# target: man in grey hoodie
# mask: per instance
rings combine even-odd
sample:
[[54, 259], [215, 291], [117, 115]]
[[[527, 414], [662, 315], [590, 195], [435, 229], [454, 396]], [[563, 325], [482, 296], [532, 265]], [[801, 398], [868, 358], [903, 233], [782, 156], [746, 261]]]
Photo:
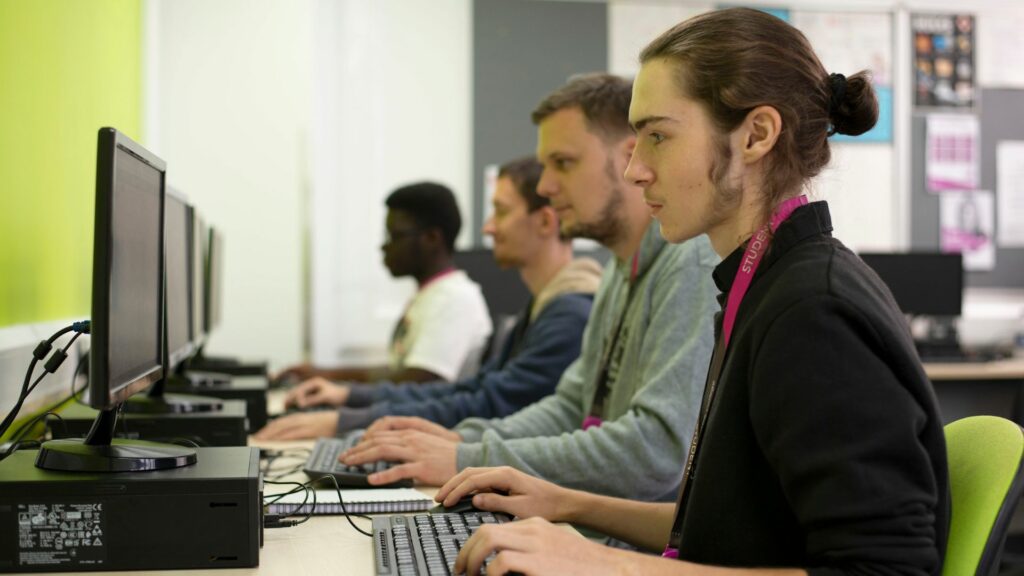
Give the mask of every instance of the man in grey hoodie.
[[606, 268], [584, 336], [581, 357], [565, 371], [554, 394], [506, 418], [489, 420], [470, 418], [451, 431], [422, 419], [394, 417], [381, 419], [367, 431], [362, 442], [341, 457], [349, 465], [384, 459], [404, 463], [368, 477], [372, 484], [383, 484], [409, 477], [439, 486], [465, 467], [508, 465], [567, 487], [632, 499], [669, 501], [676, 496], [687, 448], [696, 421], [713, 344], [713, 317], [718, 308], [711, 272], [719, 260], [705, 235], [676, 246], [664, 241], [639, 190], [623, 177], [636, 139], [628, 124], [631, 82], [608, 74], [594, 74], [574, 78], [546, 98], [532, 114], [538, 129], [537, 156], [545, 166], [537, 192], [549, 198], [560, 218], [563, 234], [593, 238], [610, 249], [615, 257]]
[[441, 381], [421, 383], [338, 384], [316, 377], [291, 390], [286, 399], [286, 407], [333, 406], [338, 410], [291, 415], [274, 421], [255, 435], [261, 439], [293, 439], [340, 434], [369, 425], [385, 415], [418, 416], [448, 427], [470, 417], [493, 418], [506, 416], [552, 393], [564, 370], [579, 356], [582, 336], [600, 280], [601, 268], [592, 258], [573, 259], [571, 241], [560, 233], [558, 218], [549, 201], [535, 192], [543, 166], [533, 157], [509, 162], [500, 168], [493, 200], [493, 213], [482, 230], [494, 239], [493, 256], [502, 268], [516, 268], [532, 296], [495, 358], [484, 365], [477, 375], [452, 383]]

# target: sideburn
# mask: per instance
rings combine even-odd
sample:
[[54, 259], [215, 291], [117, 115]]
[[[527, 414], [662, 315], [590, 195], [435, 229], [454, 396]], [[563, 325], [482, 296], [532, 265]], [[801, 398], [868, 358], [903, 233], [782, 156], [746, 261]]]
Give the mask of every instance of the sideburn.
[[728, 134], [716, 134], [712, 136], [713, 149], [711, 162], [708, 172], [708, 179], [714, 186], [715, 193], [712, 207], [716, 220], [721, 220], [731, 212], [735, 211], [742, 195], [742, 189], [738, 186], [731, 186], [727, 180], [732, 156], [731, 148]]

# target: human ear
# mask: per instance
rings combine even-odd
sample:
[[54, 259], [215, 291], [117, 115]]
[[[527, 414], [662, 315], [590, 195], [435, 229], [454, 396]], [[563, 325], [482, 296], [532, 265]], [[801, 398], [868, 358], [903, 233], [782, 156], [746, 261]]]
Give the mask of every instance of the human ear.
[[556, 235], [560, 233], [559, 221], [556, 211], [550, 206], [542, 206], [533, 213], [540, 219], [540, 228], [541, 234], [545, 236]]
[[741, 154], [745, 164], [753, 164], [758, 162], [772, 151], [783, 129], [781, 116], [775, 108], [770, 106], [758, 106], [749, 112], [741, 125]]

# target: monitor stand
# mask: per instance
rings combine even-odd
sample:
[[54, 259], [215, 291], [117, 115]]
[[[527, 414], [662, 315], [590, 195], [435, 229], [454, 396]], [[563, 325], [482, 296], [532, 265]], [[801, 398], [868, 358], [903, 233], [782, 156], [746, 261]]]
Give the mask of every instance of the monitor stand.
[[170, 380], [177, 384], [183, 381], [187, 386], [188, 380], [179, 375], [174, 374], [154, 384], [146, 395], [136, 395], [129, 398], [124, 404], [124, 412], [131, 413], [156, 414], [216, 412], [223, 410], [223, 402], [216, 398], [205, 396], [165, 393], [164, 389]]
[[195, 449], [175, 445], [137, 440], [126, 440], [112, 438], [117, 419], [117, 409], [100, 410], [86, 439], [72, 439], [50, 440], [41, 445], [36, 461], [36, 467], [49, 470], [75, 472], [137, 472], [170, 469], [192, 465], [198, 462]]

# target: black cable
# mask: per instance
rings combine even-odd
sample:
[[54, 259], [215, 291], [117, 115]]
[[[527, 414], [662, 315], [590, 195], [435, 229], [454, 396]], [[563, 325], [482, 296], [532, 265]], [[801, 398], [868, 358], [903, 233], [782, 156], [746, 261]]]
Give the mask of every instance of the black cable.
[[0, 461], [5, 459], [18, 450], [23, 448], [28, 444], [39, 444], [38, 440], [22, 441], [22, 439], [40, 419], [44, 419], [50, 416], [57, 418], [61, 423], [65, 431], [65, 435], [67, 435], [67, 427], [60, 415], [55, 412], [47, 411], [35, 417], [18, 428], [12, 436], [11, 444], [7, 450], [0, 455]]
[[[41, 381], [46, 374], [55, 372], [67, 357], [67, 351], [81, 333], [89, 333], [91, 329], [91, 323], [87, 321], [80, 321], [59, 330], [47, 339], [40, 342], [32, 352], [33, 358], [28, 367], [18, 399], [11, 410], [0, 424], [0, 438], [4, 435], [10, 427], [28, 396]], [[67, 345], [55, 352], [44, 365], [45, 372], [34, 382], [30, 384], [37, 364], [45, 359], [52, 349], [54, 342], [62, 336], [72, 331], [76, 332]]]
[[[303, 502], [288, 513], [275, 515], [268, 515], [264, 517], [264, 528], [280, 528], [291, 527], [303, 523], [309, 519], [312, 515], [316, 505], [316, 493], [310, 489], [309, 483], [287, 482], [279, 482], [264, 480], [264, 484], [291, 485], [296, 485], [298, 488], [280, 496], [278, 500], [286, 495], [297, 493], [300, 490], [304, 491], [304, 495]], [[284, 518], [295, 514], [306, 506], [309, 500], [311, 491], [313, 494], [313, 506], [309, 508], [304, 518], [294, 521], [285, 521]], [[272, 503], [277, 502], [275, 499]]]
[[373, 534], [358, 527], [353, 521], [347, 510], [343, 499], [341, 493], [340, 487], [335, 477], [331, 475], [324, 475], [310, 482], [313, 483], [326, 479], [329, 479], [334, 485], [342, 511], [350, 525], [358, 532], [364, 535], [372, 538]]
[[[304, 483], [290, 482], [278, 482], [266, 480], [263, 482], [267, 484], [300, 486], [307, 491], [307, 495], [302, 504], [295, 508], [292, 513], [280, 515], [272, 515], [271, 525], [264, 524], [267, 528], [290, 527], [306, 522], [314, 512], [316, 507], [316, 490], [311, 487], [324, 479], [329, 479], [334, 486], [343, 513], [347, 521], [357, 532], [372, 538], [373, 534], [362, 529], [356, 525], [352, 519], [353, 516], [369, 520], [368, 516], [349, 513], [342, 497], [340, 486], [334, 476], [324, 475]], [[307, 514], [300, 520], [289, 522], [282, 519], [305, 507], [308, 500], [309, 491], [313, 496], [313, 503]], [[285, 496], [296, 493], [299, 489], [295, 489], [287, 493], [269, 496], [264, 499], [273, 498], [264, 505], [269, 505], [275, 503]]]

